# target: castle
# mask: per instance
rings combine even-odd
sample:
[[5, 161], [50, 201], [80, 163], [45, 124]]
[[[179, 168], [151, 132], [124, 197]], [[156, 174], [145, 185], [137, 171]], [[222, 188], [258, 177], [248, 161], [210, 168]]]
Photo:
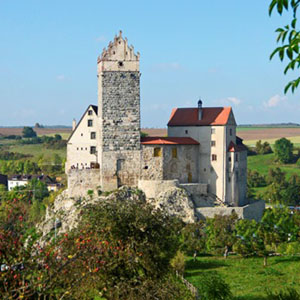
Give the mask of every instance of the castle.
[[123, 185], [136, 186], [143, 190], [148, 198], [154, 198], [162, 191], [171, 186], [178, 186], [187, 190], [193, 196], [197, 207], [214, 206], [216, 202], [228, 206], [240, 207], [247, 205], [247, 149], [236, 135], [236, 121], [231, 107], [204, 107], [200, 99], [193, 108], [176, 108], [172, 110], [168, 124], [168, 137], [141, 137], [140, 122], [140, 77], [139, 66], [140, 54], [134, 52], [133, 46], [129, 46], [127, 39], [122, 37], [121, 31], [102, 53], [97, 62], [98, 92], [98, 106], [91, 105], [87, 108], [78, 124], [73, 124], [73, 131], [68, 141], [66, 169], [70, 196], [81, 195], [85, 197], [88, 189], [100, 189], [104, 191], [111, 191]]

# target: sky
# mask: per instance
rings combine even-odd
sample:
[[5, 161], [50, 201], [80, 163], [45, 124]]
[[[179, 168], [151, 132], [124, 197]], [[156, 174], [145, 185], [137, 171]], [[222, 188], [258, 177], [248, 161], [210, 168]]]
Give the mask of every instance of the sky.
[[276, 28], [286, 24], [290, 21], [291, 13], [286, 13], [281, 17], [275, 14], [270, 18], [268, 14], [268, 7], [270, 0], [213, 0], [205, 1], [133, 0], [129, 1], [75, 0], [0, 0], [0, 126], [14, 126], [33, 125], [37, 122], [46, 125], [71, 125], [73, 118], [79, 119], [89, 104], [97, 104], [97, 57], [121, 29], [123, 34], [140, 54], [141, 88], [141, 109], [142, 127], [165, 127], [173, 107], [195, 107], [199, 98], [203, 100], [203, 106], [232, 106], [238, 124], [257, 124], [289, 122], [300, 123], [300, 89], [293, 94], [284, 95], [283, 90], [287, 82], [298, 75], [297, 71], [288, 75], [283, 75], [284, 65], [277, 57], [270, 61], [269, 56], [276, 47]]

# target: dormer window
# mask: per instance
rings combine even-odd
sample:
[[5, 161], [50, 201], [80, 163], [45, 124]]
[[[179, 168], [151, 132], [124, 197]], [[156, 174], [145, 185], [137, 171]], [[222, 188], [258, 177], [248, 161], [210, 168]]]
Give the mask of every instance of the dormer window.
[[88, 115], [92, 115], [92, 110], [89, 110], [88, 113]]

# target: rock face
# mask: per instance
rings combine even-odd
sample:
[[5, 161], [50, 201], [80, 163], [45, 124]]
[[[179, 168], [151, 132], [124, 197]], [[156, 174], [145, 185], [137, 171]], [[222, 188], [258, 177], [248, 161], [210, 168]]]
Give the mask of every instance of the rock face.
[[186, 223], [190, 223], [195, 221], [195, 216], [194, 205], [187, 191], [181, 188], [173, 187], [165, 191], [160, 193], [156, 199], [146, 199], [145, 195], [140, 189], [124, 186], [111, 193], [105, 193], [99, 196], [88, 196], [84, 198], [70, 198], [67, 190], [66, 190], [56, 198], [52, 207], [48, 207], [47, 210], [45, 220], [37, 227], [43, 234], [44, 239], [52, 232], [53, 234], [66, 232], [77, 226], [78, 222], [80, 219], [80, 212], [85, 209], [86, 205], [101, 202], [110, 202], [115, 200], [120, 201], [142, 201], [147, 202], [153, 205], [155, 209], [162, 209], [166, 214], [179, 217]]
[[171, 187], [165, 191], [161, 192], [156, 199], [147, 199], [147, 201], [153, 204], [155, 208], [163, 209], [167, 214], [172, 216], [176, 216], [183, 220], [186, 223], [191, 223], [195, 221], [195, 215], [194, 204], [190, 197], [188, 193], [185, 189], [176, 187]]

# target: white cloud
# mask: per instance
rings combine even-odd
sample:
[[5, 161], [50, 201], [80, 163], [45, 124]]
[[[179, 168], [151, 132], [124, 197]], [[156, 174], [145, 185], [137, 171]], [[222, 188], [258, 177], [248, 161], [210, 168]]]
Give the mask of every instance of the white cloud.
[[234, 97], [229, 97], [215, 101], [218, 105], [233, 105], [237, 106], [243, 101], [238, 98]]
[[64, 81], [66, 79], [65, 75], [61, 74], [59, 75], [57, 75], [56, 78], [58, 81]]
[[173, 62], [169, 63], [162, 63], [154, 65], [153, 68], [154, 71], [176, 71], [182, 69], [182, 65], [180, 63], [176, 62]]
[[105, 36], [102, 35], [96, 38], [97, 43], [98, 42], [106, 42], [106, 40], [107, 40]]
[[227, 97], [229, 98], [225, 99], [227, 101], [234, 104], [235, 105], [239, 105], [241, 102], [241, 100], [235, 97]]
[[266, 108], [272, 108], [278, 106], [281, 102], [286, 100], [288, 98], [284, 97], [283, 97], [277, 94], [277, 95], [272, 96], [268, 101], [263, 102], [263, 106]]

